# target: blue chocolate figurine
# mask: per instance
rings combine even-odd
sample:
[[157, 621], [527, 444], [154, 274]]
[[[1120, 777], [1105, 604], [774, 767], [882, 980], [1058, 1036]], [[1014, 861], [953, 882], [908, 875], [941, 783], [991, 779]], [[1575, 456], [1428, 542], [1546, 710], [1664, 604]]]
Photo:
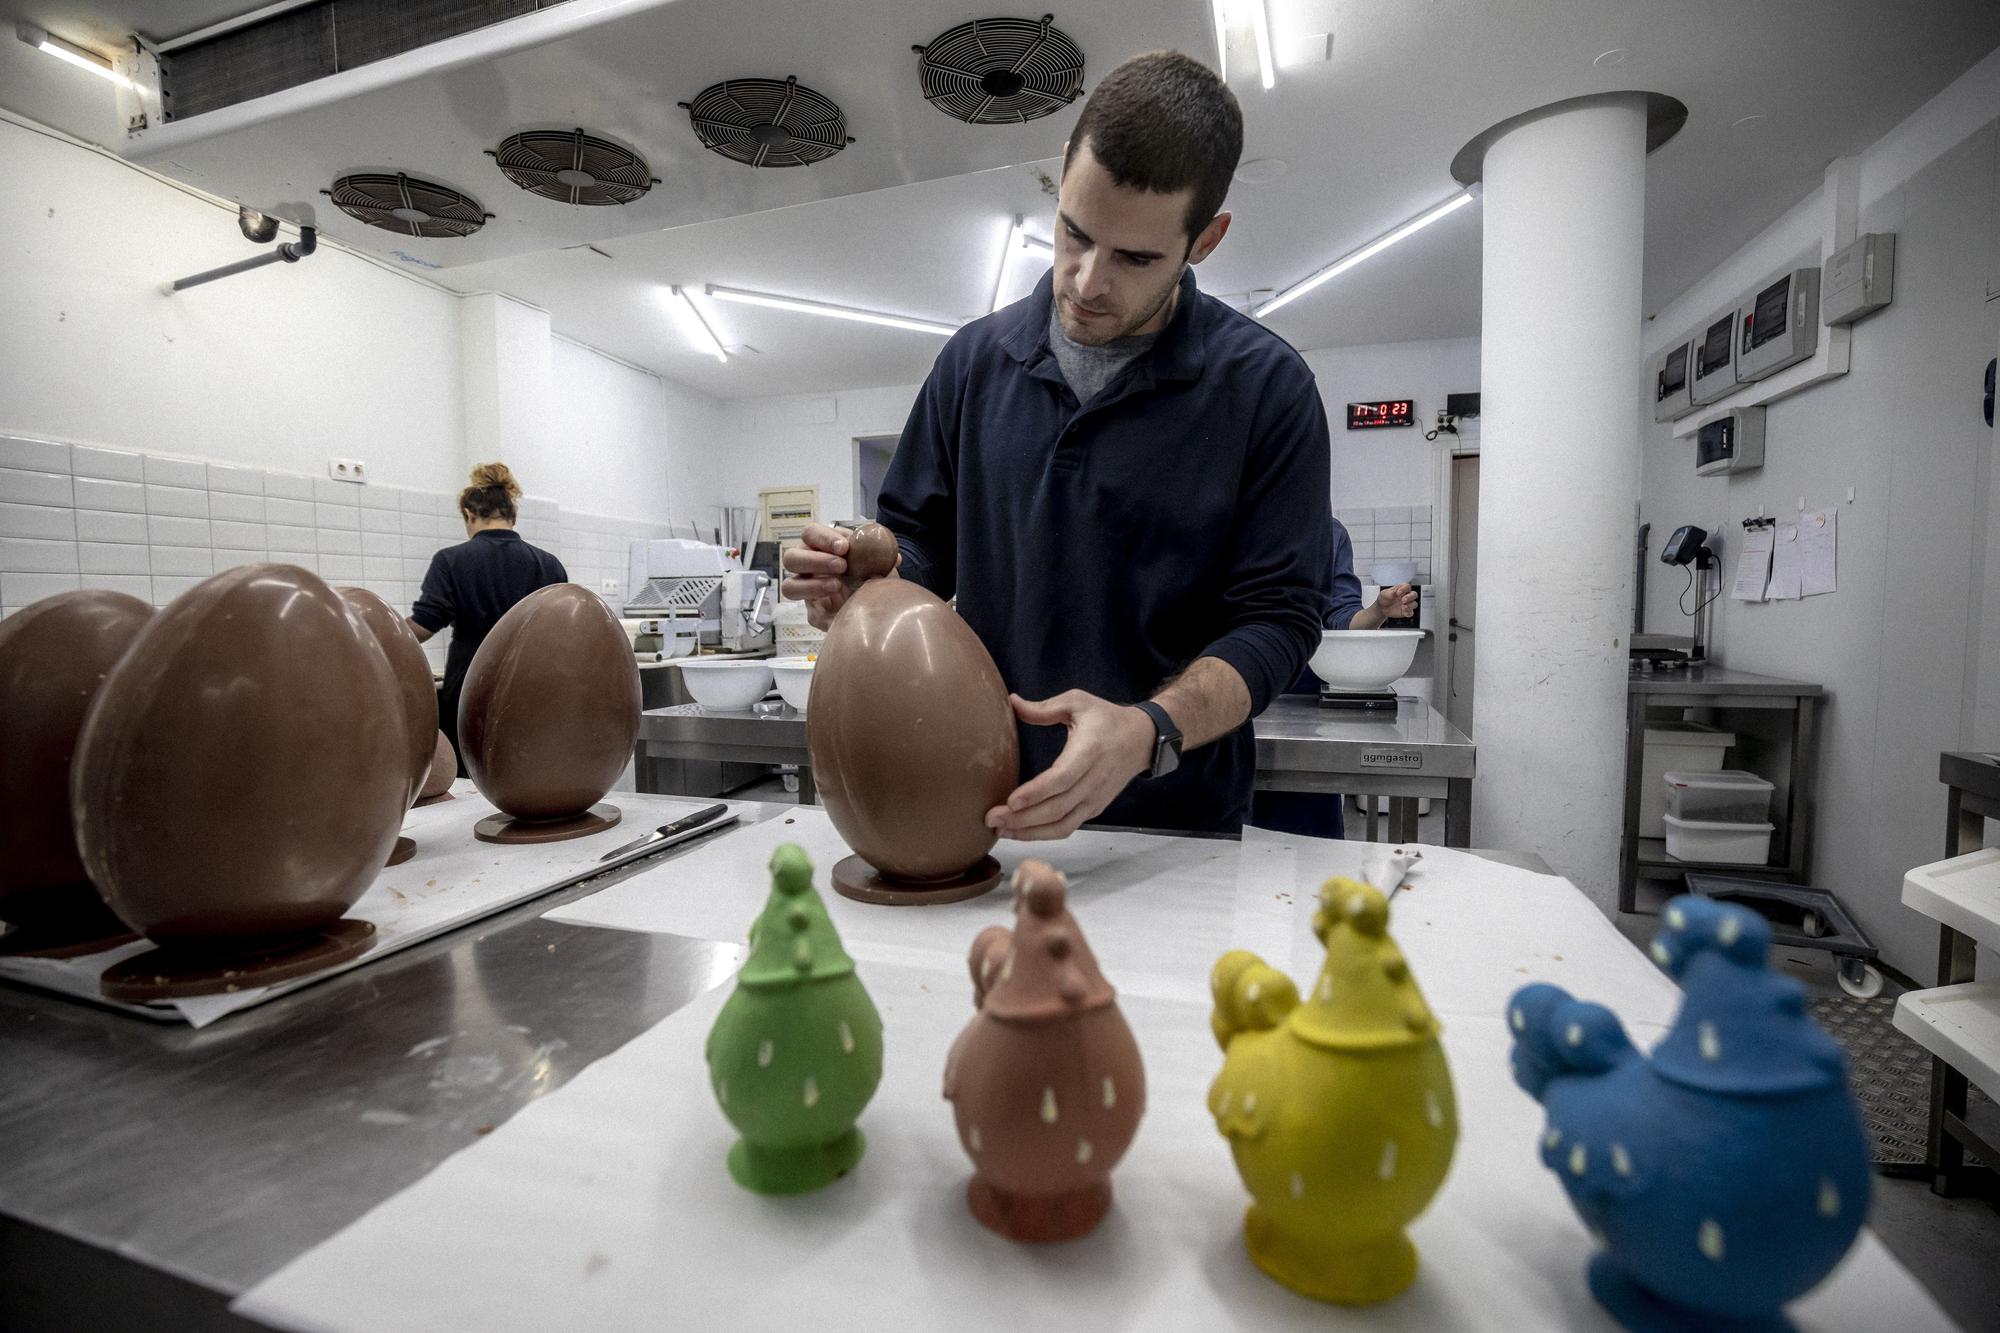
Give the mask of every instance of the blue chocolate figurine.
[[1684, 1330], [1790, 1330], [1782, 1307], [1820, 1282], [1849, 1249], [1867, 1213], [1871, 1154], [1838, 1045], [1806, 1014], [1802, 988], [1768, 968], [1769, 927], [1746, 909], [1684, 895], [1668, 904], [1652, 954], [1684, 987], [1681, 1013], [1649, 1059], [1631, 1044], [1615, 1014], [1544, 983], [1521, 988], [1509, 1002], [1515, 1081], [1548, 1110], [1541, 1155], [1602, 1247], [1587, 1266], [1592, 1295], [1626, 1328], [1641, 1333], [1680, 1333]]

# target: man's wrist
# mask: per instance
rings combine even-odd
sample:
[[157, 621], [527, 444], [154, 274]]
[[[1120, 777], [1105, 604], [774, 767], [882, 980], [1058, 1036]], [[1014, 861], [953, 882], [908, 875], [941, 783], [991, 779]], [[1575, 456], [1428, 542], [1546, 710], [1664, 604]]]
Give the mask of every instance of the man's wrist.
[[1126, 716], [1130, 738], [1129, 756], [1134, 761], [1130, 765], [1135, 776], [1148, 775], [1153, 767], [1158, 731], [1153, 718], [1144, 710], [1135, 705], [1128, 705], [1119, 710]]

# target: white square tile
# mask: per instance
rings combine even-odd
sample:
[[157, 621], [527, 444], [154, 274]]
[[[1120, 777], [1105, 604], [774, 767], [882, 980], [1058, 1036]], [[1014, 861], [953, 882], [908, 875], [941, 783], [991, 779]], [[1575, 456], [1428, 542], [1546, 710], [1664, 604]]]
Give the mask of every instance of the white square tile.
[[1411, 540], [1411, 524], [1405, 523], [1377, 523], [1374, 534], [1377, 542], [1393, 541], [1404, 542]]
[[264, 473], [259, 469], [210, 463], [207, 467], [207, 489], [214, 492], [225, 492], [260, 496], [264, 494]]
[[264, 550], [268, 541], [266, 525], [259, 523], [250, 523], [221, 520], [211, 520], [211, 541], [217, 547], [226, 547], [242, 550]]
[[314, 528], [273, 523], [267, 525], [267, 547], [270, 551], [304, 554], [314, 554], [317, 550], [317, 532]]
[[402, 539], [398, 534], [366, 531], [361, 534], [363, 554], [377, 556], [400, 556]]
[[147, 454], [144, 458], [144, 480], [151, 484], [205, 490], [207, 482], [206, 464], [194, 461]]
[[76, 476], [112, 479], [131, 482], [141, 482], [144, 478], [144, 458], [138, 453], [78, 445], [71, 448], [71, 470]]
[[137, 513], [145, 513], [146, 489], [141, 483], [79, 476], [74, 479], [74, 502], [77, 508]]
[[212, 519], [260, 523], [266, 519], [266, 499], [260, 494], [250, 494], [229, 492], [211, 491], [209, 498], [209, 514]]
[[456, 494], [446, 494], [440, 493], [433, 496], [433, 511], [435, 515], [442, 517], [456, 517], [460, 512]]
[[17, 607], [27, 607], [47, 597], [77, 589], [82, 585], [78, 573], [28, 572], [0, 572], [0, 603]]
[[359, 531], [359, 509], [352, 505], [341, 505], [323, 502], [315, 502], [315, 524], [321, 528], [335, 528]]
[[232, 568], [253, 564], [261, 564], [267, 561], [267, 555], [263, 550], [217, 548], [213, 553], [214, 572], [220, 573]]
[[405, 511], [435, 516], [437, 493], [416, 490], [401, 490], [397, 492], [400, 510]]
[[0, 467], [0, 502], [68, 507], [74, 504], [71, 476], [67, 473], [34, 472]]
[[360, 510], [361, 528], [364, 532], [396, 534], [400, 533], [402, 516], [399, 511], [364, 507]]
[[265, 500], [263, 517], [269, 522], [306, 527], [314, 527], [316, 516], [313, 501], [272, 496]]
[[364, 579], [362, 587], [378, 596], [394, 610], [401, 610], [401, 582], [396, 580]]
[[293, 566], [317, 573], [319, 557], [315, 553], [307, 552], [279, 551], [274, 549], [269, 554], [270, 562], [274, 564]]
[[66, 508], [0, 503], [0, 536], [63, 540], [75, 540], [74, 510]]
[[135, 513], [79, 509], [74, 512], [78, 540], [106, 542], [145, 543], [147, 539], [146, 520], [143, 514]]
[[404, 534], [421, 536], [434, 538], [437, 534], [438, 518], [430, 512], [416, 513], [405, 511], [400, 515], [401, 525], [400, 529]]
[[156, 575], [171, 575], [210, 574], [214, 572], [213, 554], [209, 547], [156, 546], [149, 547], [151, 572]]
[[322, 554], [359, 555], [362, 549], [361, 535], [358, 531], [338, 530], [323, 527], [317, 530], [316, 550]]
[[209, 517], [207, 490], [149, 484], [145, 487], [147, 511], [150, 514], [197, 518]]
[[402, 572], [400, 557], [382, 556], [363, 556], [363, 577], [368, 578], [394, 581], [399, 580]]
[[402, 562], [402, 578], [406, 581], [420, 586], [427, 576], [430, 568], [430, 560], [426, 558], [406, 558]]
[[149, 552], [146, 546], [127, 543], [83, 541], [76, 545], [79, 569], [86, 574], [109, 574], [142, 575], [150, 572]]
[[355, 507], [360, 503], [358, 493], [363, 487], [356, 483], [344, 482], [322, 477], [313, 479], [313, 497], [317, 502]]
[[23, 573], [74, 573], [79, 568], [76, 542], [0, 536], [0, 571]]
[[1408, 559], [1411, 555], [1411, 543], [1407, 541], [1394, 541], [1390, 542], [1377, 542], [1375, 550], [1375, 558], [1380, 560], [1399, 559]]
[[363, 575], [362, 557], [358, 555], [334, 554], [321, 554], [318, 558], [318, 571], [322, 577], [330, 581], [346, 582], [360, 579]]
[[400, 492], [398, 488], [365, 484], [357, 488], [359, 492], [358, 499], [360, 507], [394, 511], [400, 510]]
[[0, 436], [0, 467], [55, 473], [68, 473], [72, 471], [70, 445], [19, 437]]
[[273, 497], [310, 501], [314, 498], [314, 478], [297, 474], [274, 472], [265, 472], [264, 477], [265, 495]]
[[151, 577], [153, 603], [157, 606], [165, 607], [178, 597], [204, 582], [205, 575], [155, 575]]
[[149, 576], [142, 574], [84, 574], [82, 578], [82, 586], [123, 593], [151, 603], [151, 582]]
[[212, 541], [209, 520], [174, 516], [148, 516], [148, 540], [155, 545], [171, 545], [208, 547]]
[[433, 536], [419, 535], [404, 535], [400, 540], [400, 553], [406, 557], [414, 559], [421, 559], [427, 563], [430, 555], [439, 549], [438, 539]]

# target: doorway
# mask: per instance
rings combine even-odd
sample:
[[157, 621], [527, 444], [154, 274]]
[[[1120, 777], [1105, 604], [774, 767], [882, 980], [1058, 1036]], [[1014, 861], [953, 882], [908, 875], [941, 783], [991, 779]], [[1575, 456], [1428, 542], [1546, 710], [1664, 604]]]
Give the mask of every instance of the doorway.
[[871, 520], [876, 518], [880, 490], [899, 440], [897, 435], [859, 437], [855, 441], [855, 518]]
[[1450, 651], [1445, 714], [1454, 727], [1468, 736], [1473, 734], [1478, 565], [1479, 454], [1465, 453], [1450, 457], [1450, 495], [1448, 573], [1451, 602], [1446, 631]]

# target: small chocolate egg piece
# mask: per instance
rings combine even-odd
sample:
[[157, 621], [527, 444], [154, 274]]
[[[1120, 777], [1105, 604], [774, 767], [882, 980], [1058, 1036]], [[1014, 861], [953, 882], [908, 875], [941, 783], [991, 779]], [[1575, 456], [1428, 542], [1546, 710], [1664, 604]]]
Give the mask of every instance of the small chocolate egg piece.
[[28, 928], [107, 919], [110, 913], [89, 880], [77, 849], [69, 801], [71, 762], [87, 712], [105, 678], [154, 614], [152, 606], [127, 594], [95, 589], [61, 593], [26, 607], [0, 624], [0, 779], [0, 920]]
[[1018, 737], [1004, 682], [985, 646], [950, 606], [917, 583], [900, 579], [876, 579], [858, 588], [837, 614], [818, 655], [806, 713], [814, 778], [831, 821], [852, 849], [885, 877], [911, 881], [942, 880], [961, 874], [981, 861], [998, 837], [983, 821], [988, 810], [1004, 802], [1018, 781]]
[[409, 801], [416, 801], [432, 769], [438, 718], [437, 694], [429, 661], [408, 622], [377, 594], [361, 588], [341, 587], [339, 593], [355, 611], [381, 647], [396, 676], [401, 711], [408, 737]]
[[432, 799], [447, 792], [457, 775], [457, 757], [449, 739], [441, 729], [435, 732], [435, 744], [428, 774], [419, 794], [419, 799]]
[[80, 736], [69, 793], [82, 861], [107, 901], [122, 919], [160, 944], [222, 945], [285, 936], [335, 922], [368, 889], [391, 851], [407, 802], [407, 738], [393, 671], [371, 633], [338, 594], [315, 575], [293, 565], [257, 564], [235, 568], [201, 582], [151, 619], [104, 681]]
[[895, 569], [898, 559], [898, 547], [894, 535], [887, 527], [875, 522], [865, 522], [855, 528], [849, 538], [849, 548], [845, 558], [847, 567], [844, 577], [851, 585], [885, 576]]
[[485, 637], [468, 668], [459, 705], [458, 740], [465, 767], [482, 794], [502, 811], [524, 821], [551, 820], [582, 813], [606, 794], [632, 758], [640, 723], [641, 685], [629, 639], [602, 599], [579, 585], [564, 583], [541, 588], [512, 607]]

